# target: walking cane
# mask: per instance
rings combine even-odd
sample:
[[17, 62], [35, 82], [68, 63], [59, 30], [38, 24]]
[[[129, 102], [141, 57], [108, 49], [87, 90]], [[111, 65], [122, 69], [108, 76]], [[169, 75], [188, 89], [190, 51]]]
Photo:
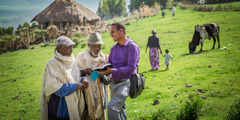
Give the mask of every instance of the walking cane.
[[102, 90], [99, 77], [98, 76], [97, 81], [99, 89], [100, 97], [100, 102], [102, 111], [102, 115], [105, 120], [105, 118], [103, 106], [102, 94]]
[[89, 91], [88, 87], [86, 90], [88, 98], [89, 106], [90, 104], [91, 115], [89, 116], [93, 116], [89, 118], [95, 120], [96, 120], [94, 113], [94, 109], [92, 105], [92, 101]]

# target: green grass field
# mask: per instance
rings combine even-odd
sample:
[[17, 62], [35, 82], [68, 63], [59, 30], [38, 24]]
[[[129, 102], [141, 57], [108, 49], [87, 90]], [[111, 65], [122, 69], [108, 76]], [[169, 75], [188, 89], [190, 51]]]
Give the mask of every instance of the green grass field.
[[[129, 120], [134, 120], [142, 118], [150, 119], [152, 115], [159, 109], [163, 110], [168, 119], [176, 119], [176, 117], [187, 100], [190, 93], [202, 97], [204, 96], [208, 99], [203, 99], [203, 107], [200, 112], [200, 119], [205, 120], [224, 119], [225, 114], [230, 108], [230, 104], [236, 99], [240, 97], [240, 52], [240, 26], [239, 22], [240, 18], [240, 12], [233, 11], [209, 12], [201, 12], [188, 9], [186, 10], [177, 9], [175, 18], [171, 16], [171, 11], [166, 10], [166, 15], [164, 19], [160, 14], [139, 21], [133, 22], [126, 26], [128, 36], [138, 44], [141, 52], [139, 67], [140, 72], [146, 76], [146, 88], [138, 98], [134, 99], [128, 98], [126, 102], [127, 114]], [[53, 55], [54, 43], [46, 47], [39, 47], [34, 49], [20, 50], [12, 52], [8, 52], [0, 55], [0, 114], [0, 120], [13, 119], [17, 119], [32, 120], [40, 119], [40, 106], [39, 102], [40, 96], [42, 74], [46, 63]], [[191, 41], [193, 34], [195, 25], [200, 24], [198, 25], [214, 22], [220, 25], [220, 40], [221, 48], [226, 46], [226, 50], [218, 49], [216, 44], [215, 49], [211, 50], [213, 44], [213, 40], [205, 40], [203, 47], [203, 52], [199, 52], [201, 46], [198, 46], [194, 54], [189, 54], [188, 45], [188, 41]], [[168, 47], [175, 61], [171, 61], [170, 70], [165, 71], [164, 58], [160, 56], [160, 62], [161, 66], [159, 71], [150, 71], [151, 69], [148, 53], [144, 53], [148, 37], [151, 35], [151, 29], [156, 29], [161, 43], [161, 47], [163, 51]], [[109, 54], [110, 48], [115, 44], [108, 33], [103, 33], [102, 38], [105, 43], [103, 47], [102, 51]], [[75, 56], [80, 52], [87, 49], [87, 45], [82, 49], [80, 44], [72, 51]], [[153, 105], [155, 99], [159, 100], [161, 104]], [[206, 93], [198, 93], [198, 89], [203, 89]], [[193, 87], [184, 87], [189, 83]]]

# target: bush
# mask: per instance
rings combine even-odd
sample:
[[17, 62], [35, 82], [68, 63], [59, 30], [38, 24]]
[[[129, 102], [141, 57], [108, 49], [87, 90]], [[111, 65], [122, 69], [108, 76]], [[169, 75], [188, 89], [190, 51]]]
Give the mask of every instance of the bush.
[[30, 35], [35, 34], [36, 38], [37, 38], [42, 36], [42, 32], [44, 35], [47, 35], [47, 30], [35, 30], [31, 32], [30, 31]]
[[47, 34], [47, 30], [35, 30], [30, 33], [32, 34], [33, 33], [38, 34], [42, 34], [42, 32], [46, 35]]
[[6, 41], [14, 39], [13, 38], [13, 37], [7, 34], [3, 36], [1, 36], [1, 39], [7, 40]]
[[82, 38], [80, 37], [82, 37], [82, 33], [78, 32], [76, 32], [76, 37]]
[[180, 115], [177, 116], [177, 120], [194, 120], [198, 119], [198, 118], [200, 111], [201, 107], [202, 109], [203, 103], [199, 96], [198, 96], [194, 98], [194, 96], [193, 95], [189, 95], [189, 101], [186, 101], [186, 103], [184, 107], [180, 110], [180, 112], [181, 110]]
[[162, 109], [160, 108], [156, 113], [152, 115], [152, 120], [166, 120], [167, 118], [165, 114], [164, 113], [164, 109]]
[[152, 113], [146, 113], [138, 118], [141, 120], [166, 120], [171, 119], [169, 115], [170, 114], [166, 112], [163, 108], [159, 108], [158, 110]]
[[237, 6], [232, 8], [234, 9], [232, 10], [236, 11], [240, 11], [240, 6]]
[[226, 115], [225, 119], [228, 120], [240, 120], [240, 98], [239, 98], [233, 102], [230, 107], [230, 109]]
[[81, 42], [81, 38], [77, 37], [71, 37], [71, 39], [75, 44], [75, 46], [79, 44]]
[[180, 8], [185, 10], [186, 9], [190, 8], [191, 6], [187, 4], [179, 4]]
[[37, 25], [36, 21], [35, 23], [34, 21], [32, 24], [32, 27], [36, 27]]
[[29, 27], [31, 25], [27, 22], [26, 21], [23, 25], [23, 27]]
[[228, 5], [225, 5], [223, 6], [219, 4], [216, 6], [211, 6], [201, 5], [197, 5], [185, 4], [181, 3], [180, 6], [181, 9], [185, 9], [192, 8], [196, 11], [203, 11], [207, 12], [222, 11], [229, 11], [231, 10], [236, 11], [240, 11], [240, 6], [233, 6], [232, 4]]

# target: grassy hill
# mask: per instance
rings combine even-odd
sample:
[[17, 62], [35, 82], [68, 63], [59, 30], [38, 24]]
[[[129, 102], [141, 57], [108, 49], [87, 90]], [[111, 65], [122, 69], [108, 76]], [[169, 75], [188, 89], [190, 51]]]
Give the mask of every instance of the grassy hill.
[[[230, 108], [230, 104], [235, 100], [240, 97], [240, 46], [240, 26], [239, 22], [240, 18], [240, 12], [232, 11], [210, 12], [199, 12], [189, 9], [185, 10], [177, 9], [175, 18], [171, 16], [171, 11], [166, 10], [166, 15], [164, 19], [160, 14], [139, 21], [133, 22], [126, 26], [127, 34], [130, 38], [138, 43], [141, 53], [139, 68], [140, 72], [146, 76], [146, 85], [147, 89], [136, 99], [132, 99], [128, 98], [126, 102], [127, 114], [129, 120], [142, 119], [150, 119], [160, 108], [162, 111], [160, 115], [164, 115], [167, 119], [176, 119], [176, 116], [179, 115], [181, 109], [189, 99], [188, 98], [189, 95], [200, 96], [200, 98], [204, 97], [207, 99], [202, 99], [203, 103], [203, 107], [200, 112], [200, 119], [223, 119], [226, 113]], [[0, 107], [0, 119], [40, 119], [40, 107], [39, 103], [40, 95], [42, 74], [46, 63], [53, 56], [54, 42], [48, 47], [39, 47], [35, 49], [20, 50], [6, 53], [0, 55]], [[189, 54], [188, 47], [188, 41], [192, 39], [195, 24], [200, 24], [214, 22], [220, 25], [220, 40], [221, 48], [226, 46], [226, 50], [217, 49], [217, 42], [214, 50], [211, 50], [213, 44], [213, 40], [205, 40], [203, 47], [203, 52], [199, 52], [200, 46], [197, 47], [197, 51], [193, 54]], [[160, 62], [161, 66], [159, 71], [150, 71], [151, 67], [148, 55], [145, 50], [147, 39], [151, 34], [151, 29], [156, 29], [161, 43], [161, 47], [163, 51], [168, 48], [175, 61], [171, 61], [170, 70], [165, 71], [164, 58], [160, 56]], [[109, 54], [110, 48], [115, 44], [108, 33], [102, 33], [104, 43], [102, 51]], [[75, 56], [80, 52], [87, 49], [87, 45], [82, 49], [80, 44], [72, 51]], [[159, 100], [160, 104], [152, 105], [155, 99]], [[198, 89], [202, 89], [205, 93], [198, 92]], [[185, 87], [186, 84], [189, 84], [193, 87]]]

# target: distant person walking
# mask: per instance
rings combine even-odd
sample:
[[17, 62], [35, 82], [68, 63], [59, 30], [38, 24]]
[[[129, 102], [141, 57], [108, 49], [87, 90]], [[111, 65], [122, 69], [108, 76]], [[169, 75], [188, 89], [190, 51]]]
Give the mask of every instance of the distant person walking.
[[167, 68], [165, 69], [169, 70], [170, 61], [170, 57], [173, 61], [172, 55], [169, 53], [169, 49], [167, 49], [165, 50], [166, 54], [163, 55], [162, 53], [162, 56], [165, 57], [165, 64]]
[[157, 71], [160, 67], [159, 54], [158, 50], [160, 50], [161, 55], [162, 54], [162, 50], [161, 50], [159, 37], [156, 36], [156, 30], [154, 29], [153, 28], [152, 33], [153, 35], [148, 38], [148, 42], [146, 46], [146, 53], [147, 51], [148, 46], [149, 48], [149, 57], [152, 69], [152, 70], [156, 70]]
[[162, 11], [162, 17], [165, 18], [165, 11]]
[[172, 16], [174, 17], [175, 16], [176, 8], [174, 6], [172, 9]]

